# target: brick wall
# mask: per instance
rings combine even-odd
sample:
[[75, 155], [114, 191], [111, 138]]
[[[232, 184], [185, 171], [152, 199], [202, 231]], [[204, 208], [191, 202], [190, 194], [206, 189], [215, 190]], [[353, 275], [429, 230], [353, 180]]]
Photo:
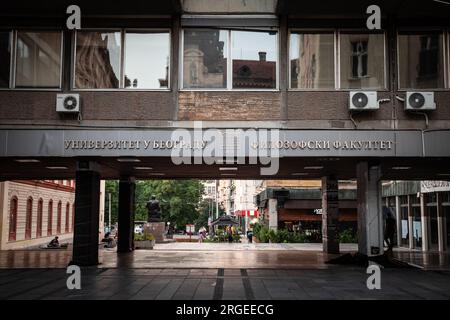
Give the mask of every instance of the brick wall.
[[222, 121], [227, 120], [238, 121], [281, 120], [281, 94], [272, 92], [192, 92], [179, 92], [179, 103], [178, 120], [187, 121], [191, 121], [195, 120], [202, 121]]

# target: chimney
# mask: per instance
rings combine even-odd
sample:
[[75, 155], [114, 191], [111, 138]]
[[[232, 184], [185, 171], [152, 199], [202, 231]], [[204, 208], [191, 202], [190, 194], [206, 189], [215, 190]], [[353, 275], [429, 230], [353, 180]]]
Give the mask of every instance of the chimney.
[[261, 52], [257, 53], [259, 54], [259, 61], [264, 62], [266, 61], [266, 57], [267, 53], [265, 52]]

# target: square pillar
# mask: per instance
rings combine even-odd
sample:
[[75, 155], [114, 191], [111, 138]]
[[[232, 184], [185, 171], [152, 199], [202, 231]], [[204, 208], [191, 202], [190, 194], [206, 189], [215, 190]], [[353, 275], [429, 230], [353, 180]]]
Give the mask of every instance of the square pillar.
[[135, 204], [135, 182], [134, 178], [124, 178], [119, 181], [119, 191], [118, 214], [118, 243], [117, 252], [121, 253], [126, 252], [130, 252], [134, 250], [134, 226]]
[[444, 212], [442, 206], [442, 197], [441, 193], [437, 192], [436, 194], [437, 198], [437, 213], [438, 235], [438, 244], [439, 252], [443, 252], [447, 250], [446, 241], [446, 230], [445, 225], [446, 221], [444, 216]]
[[381, 184], [381, 171], [379, 166], [371, 166], [366, 162], [361, 162], [357, 164], [357, 192], [358, 214], [358, 250], [360, 254], [371, 256], [382, 255], [384, 252], [384, 227], [382, 211], [382, 201], [381, 197], [382, 193]]
[[268, 204], [269, 224], [269, 228], [272, 230], [277, 231], [278, 229], [278, 203], [277, 199], [269, 199]]
[[100, 176], [98, 172], [90, 170], [91, 164], [89, 163], [85, 166], [81, 166], [86, 170], [77, 170], [76, 175], [75, 206], [75, 220], [73, 246], [73, 255], [71, 264], [82, 266], [93, 266], [99, 263], [98, 257], [99, 245], [99, 228], [100, 198]]
[[324, 253], [339, 254], [339, 239], [338, 228], [339, 208], [338, 185], [338, 181], [334, 176], [322, 177], [322, 228], [323, 250]]
[[414, 249], [415, 246], [414, 241], [414, 218], [412, 206], [411, 195], [409, 195], [408, 197], [407, 195], [408, 203], [408, 223], [409, 249]]
[[429, 219], [428, 214], [426, 210], [425, 203], [425, 196], [421, 192], [420, 197], [421, 218], [422, 236], [422, 251], [425, 252], [429, 251], [429, 233], [430, 229], [429, 224]]
[[397, 223], [397, 247], [401, 247], [402, 237], [402, 227], [401, 210], [400, 197], [396, 195], [395, 200], [396, 219]]

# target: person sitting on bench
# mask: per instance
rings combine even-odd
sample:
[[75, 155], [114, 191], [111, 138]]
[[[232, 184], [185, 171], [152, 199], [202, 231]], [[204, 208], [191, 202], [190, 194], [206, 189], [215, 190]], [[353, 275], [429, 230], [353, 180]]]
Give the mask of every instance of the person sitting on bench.
[[49, 248], [59, 248], [61, 247], [58, 239], [59, 239], [57, 235], [47, 246]]

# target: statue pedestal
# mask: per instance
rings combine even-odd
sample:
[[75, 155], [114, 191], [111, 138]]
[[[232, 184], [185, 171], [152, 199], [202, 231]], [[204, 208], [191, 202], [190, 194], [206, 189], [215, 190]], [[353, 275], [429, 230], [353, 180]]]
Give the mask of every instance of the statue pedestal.
[[165, 226], [165, 222], [149, 222], [144, 225], [144, 234], [148, 232], [149, 233], [150, 233], [155, 237], [156, 243], [160, 243], [164, 242]]

